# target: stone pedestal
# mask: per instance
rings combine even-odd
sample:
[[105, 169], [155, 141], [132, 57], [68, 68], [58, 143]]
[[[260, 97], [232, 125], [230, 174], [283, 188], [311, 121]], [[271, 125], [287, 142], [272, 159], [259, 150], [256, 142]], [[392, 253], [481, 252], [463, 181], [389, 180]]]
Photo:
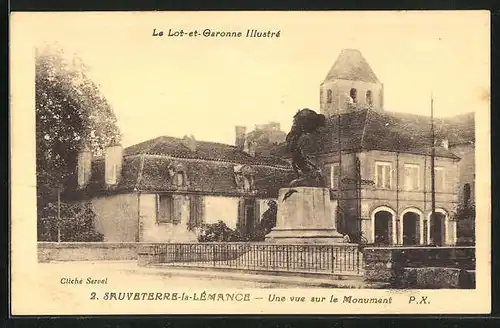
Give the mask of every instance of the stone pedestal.
[[[332, 244], [343, 243], [343, 236], [337, 232], [335, 222], [333, 218], [331, 204], [329, 189], [325, 188], [309, 187], [295, 187], [293, 188], [284, 188], [280, 189], [279, 193], [277, 217], [276, 227], [266, 236], [266, 242], [275, 243], [297, 243], [301, 244], [308, 243], [325, 243]], [[283, 201], [284, 195], [291, 190], [296, 191]]]

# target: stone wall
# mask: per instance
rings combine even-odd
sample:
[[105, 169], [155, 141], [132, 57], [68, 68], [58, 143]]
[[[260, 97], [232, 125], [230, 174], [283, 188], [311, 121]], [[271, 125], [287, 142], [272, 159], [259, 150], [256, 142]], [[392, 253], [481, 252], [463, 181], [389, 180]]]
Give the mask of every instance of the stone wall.
[[91, 203], [93, 210], [96, 214], [95, 226], [97, 231], [103, 234], [105, 242], [134, 242], [138, 241], [138, 195], [134, 193], [109, 195], [93, 198]]
[[63, 261], [95, 261], [118, 260], [137, 260], [137, 242], [127, 243], [89, 242], [63, 242], [59, 243], [51, 242], [38, 242], [38, 262]]
[[475, 248], [464, 247], [366, 247], [363, 252], [365, 276], [366, 281], [390, 283], [393, 288], [472, 288], [475, 284]]
[[204, 197], [205, 201], [205, 213], [204, 222], [208, 224], [212, 223], [216, 223], [219, 221], [225, 222], [228, 227], [232, 229], [236, 229], [238, 222], [238, 206], [239, 198], [235, 197], [209, 196]]

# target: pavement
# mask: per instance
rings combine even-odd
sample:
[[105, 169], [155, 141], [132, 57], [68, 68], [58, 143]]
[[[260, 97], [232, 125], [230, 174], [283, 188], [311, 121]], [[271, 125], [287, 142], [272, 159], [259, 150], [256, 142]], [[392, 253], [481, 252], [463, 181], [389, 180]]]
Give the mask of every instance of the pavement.
[[226, 271], [200, 268], [186, 267], [185, 268], [160, 265], [153, 267], [142, 267], [137, 265], [137, 261], [76, 261], [74, 262], [59, 262], [39, 263], [41, 269], [49, 275], [57, 275], [57, 272], [79, 272], [83, 274], [87, 272], [105, 274], [112, 276], [126, 277], [128, 281], [133, 281], [155, 285], [161, 285], [198, 287], [249, 288], [377, 288], [377, 286], [368, 286], [363, 280], [362, 276], [305, 276], [262, 273], [251, 273], [239, 271]]

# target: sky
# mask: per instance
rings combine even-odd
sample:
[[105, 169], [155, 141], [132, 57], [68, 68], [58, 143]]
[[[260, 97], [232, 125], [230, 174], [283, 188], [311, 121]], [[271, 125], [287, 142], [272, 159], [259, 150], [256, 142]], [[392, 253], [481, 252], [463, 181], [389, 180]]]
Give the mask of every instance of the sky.
[[[114, 110], [123, 136], [123, 145], [127, 146], [163, 135], [178, 137], [193, 135], [196, 139], [234, 144], [234, 125], [244, 125], [251, 131], [255, 125], [275, 121], [280, 122], [283, 130], [288, 132], [294, 113], [301, 108], [308, 107], [319, 111], [319, 86], [343, 48], [354, 48], [360, 50], [384, 86], [385, 110], [428, 115], [430, 111], [430, 94], [434, 94], [435, 116], [447, 116], [482, 110], [489, 111], [490, 69], [489, 12], [463, 12], [279, 12], [244, 13], [201, 12], [183, 13], [50, 13], [39, 15], [32, 25], [37, 44], [57, 43], [69, 57], [76, 55], [89, 67], [89, 76], [96, 82]], [[280, 38], [253, 39], [249, 38], [205, 38], [153, 37], [153, 28], [166, 34], [169, 30], [202, 31], [206, 28], [221, 31], [243, 31], [249, 29], [280, 31]]]

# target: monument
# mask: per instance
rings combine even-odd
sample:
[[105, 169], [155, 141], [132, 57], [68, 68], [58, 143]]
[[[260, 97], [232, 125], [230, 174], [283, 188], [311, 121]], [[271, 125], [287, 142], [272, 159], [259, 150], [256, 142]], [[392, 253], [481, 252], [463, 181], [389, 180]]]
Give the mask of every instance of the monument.
[[296, 175], [295, 179], [290, 182], [289, 187], [280, 189], [279, 193], [276, 225], [266, 237], [266, 241], [272, 243], [297, 243], [301, 244], [308, 243], [325, 243], [329, 244], [338, 243], [343, 243], [343, 236], [337, 232], [335, 221], [332, 216], [330, 192], [325, 186], [321, 171], [304, 153], [300, 142], [302, 137], [313, 132], [325, 125], [325, 116], [305, 107], [295, 114], [292, 127], [286, 138], [286, 144], [292, 159], [292, 167]]

